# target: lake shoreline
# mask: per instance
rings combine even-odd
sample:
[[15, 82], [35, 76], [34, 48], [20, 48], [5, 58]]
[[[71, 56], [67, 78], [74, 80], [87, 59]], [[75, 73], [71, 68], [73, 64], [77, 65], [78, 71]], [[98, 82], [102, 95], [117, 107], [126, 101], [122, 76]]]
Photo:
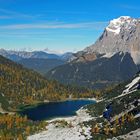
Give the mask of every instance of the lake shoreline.
[[68, 97], [68, 99], [56, 101], [49, 101], [39, 102], [31, 104], [27, 104], [22, 106], [18, 108], [16, 112], [18, 112], [28, 109], [34, 108], [38, 106], [50, 103], [58, 103], [68, 101], [82, 100], [88, 100], [95, 101], [95, 103], [99, 103], [97, 102], [101, 101], [94, 98], [73, 98], [69, 99]]
[[47, 101], [49, 100], [41, 102], [37, 102], [32, 104], [21, 105], [21, 107], [19, 107], [15, 110], [13, 111], [9, 111], [3, 110], [2, 106], [0, 109], [0, 113], [3, 114], [14, 114], [18, 113], [18, 114], [23, 111], [27, 109], [29, 109], [37, 107], [44, 104], [51, 103], [56, 103], [68, 101], [83, 100], [88, 100], [95, 101], [95, 103], [101, 102], [100, 101], [100, 100], [95, 99], [97, 98], [72, 98], [70, 99], [69, 97], [68, 99], [56, 101]]

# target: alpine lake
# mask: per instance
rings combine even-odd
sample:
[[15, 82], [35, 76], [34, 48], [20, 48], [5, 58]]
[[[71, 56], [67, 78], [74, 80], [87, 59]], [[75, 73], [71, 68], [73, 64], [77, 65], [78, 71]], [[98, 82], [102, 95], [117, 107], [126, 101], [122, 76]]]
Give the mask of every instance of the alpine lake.
[[61, 117], [65, 117], [72, 116], [76, 115], [76, 111], [80, 109], [82, 107], [86, 105], [97, 103], [95, 101], [91, 100], [81, 99], [83, 100], [70, 100], [59, 102], [52, 102], [46, 103], [31, 107], [27, 107], [26, 109], [26, 107], [19, 112], [21, 115], [25, 115], [30, 119], [34, 121], [48, 120], [51, 119]]

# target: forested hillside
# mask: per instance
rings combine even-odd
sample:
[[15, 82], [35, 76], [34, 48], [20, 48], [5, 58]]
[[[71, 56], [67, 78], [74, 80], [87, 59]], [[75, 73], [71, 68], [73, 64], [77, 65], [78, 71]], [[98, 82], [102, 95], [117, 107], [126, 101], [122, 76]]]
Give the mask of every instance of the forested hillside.
[[[42, 101], [52, 101], [61, 100], [65, 99], [69, 97], [69, 95], [73, 95], [73, 97], [80, 97], [87, 96], [87, 97], [92, 94], [92, 91], [90, 91], [86, 89], [64, 86], [55, 81], [49, 81], [47, 80], [39, 74], [37, 72], [29, 70], [25, 68], [21, 65], [15, 63], [1, 56], [0, 57], [0, 102], [2, 107], [6, 110], [15, 109], [20, 105], [31, 104]], [[80, 94], [80, 93], [84, 93], [85, 94]]]

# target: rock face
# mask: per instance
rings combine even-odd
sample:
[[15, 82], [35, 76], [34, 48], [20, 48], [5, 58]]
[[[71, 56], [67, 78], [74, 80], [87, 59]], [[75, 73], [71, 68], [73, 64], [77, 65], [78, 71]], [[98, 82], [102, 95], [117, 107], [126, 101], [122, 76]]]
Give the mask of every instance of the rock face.
[[131, 56], [136, 64], [140, 64], [140, 21], [139, 19], [135, 19], [127, 16], [122, 16], [117, 19], [111, 20], [109, 24], [105, 29], [103, 33], [97, 41], [92, 45], [83, 50], [84, 53], [86, 54], [90, 54], [94, 53], [103, 54], [107, 57], [113, 56], [115, 54], [119, 52], [127, 52], [131, 54]]
[[[75, 54], [75, 56], [72, 61], [68, 64], [59, 67], [54, 69], [46, 75], [52, 79], [55, 79], [65, 84], [76, 84], [82, 86], [88, 86], [94, 88], [99, 88], [104, 87], [108, 85], [121, 82], [130, 78], [139, 70], [140, 58], [140, 21], [139, 19], [135, 19], [127, 16], [122, 16], [117, 19], [111, 20], [109, 24], [105, 29], [103, 33], [98, 40], [94, 44]], [[66, 74], [63, 73], [65, 72]]]

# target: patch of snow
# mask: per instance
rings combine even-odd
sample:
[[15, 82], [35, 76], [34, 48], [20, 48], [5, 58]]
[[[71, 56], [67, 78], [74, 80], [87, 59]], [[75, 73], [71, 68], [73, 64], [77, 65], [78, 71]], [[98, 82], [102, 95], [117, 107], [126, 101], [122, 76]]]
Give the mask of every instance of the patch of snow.
[[137, 91], [138, 83], [140, 80], [140, 74], [139, 76], [132, 80], [133, 81], [124, 87], [127, 89], [123, 90], [122, 94], [121, 94], [113, 99], [116, 99], [122, 97]]
[[119, 140], [115, 137], [111, 138], [107, 138], [107, 140]]
[[108, 27], [107, 26], [106, 30], [112, 32], [116, 34], [119, 34], [120, 32], [120, 30], [121, 28], [112, 29]]
[[139, 81], [140, 80], [140, 76], [136, 77], [130, 84], [126, 85], [127, 90], [126, 88], [123, 92], [124, 93], [128, 93], [132, 87], [136, 85]]
[[133, 118], [139, 118], [140, 117], [140, 113], [139, 113]]
[[121, 52], [120, 51], [119, 55], [123, 55], [121, 59], [121, 63], [122, 62], [125, 56], [125, 53]]
[[138, 90], [135, 90], [137, 89], [127, 92], [124, 90], [122, 94], [114, 98], [115, 99], [122, 97], [126, 95], [128, 95]]
[[128, 16], [122, 16], [116, 19], [111, 20], [110, 23], [106, 29], [107, 31], [112, 32], [117, 35], [118, 34], [119, 34], [122, 28], [124, 28], [128, 30], [131, 29], [132, 26], [136, 26], [136, 24], [137, 20], [132, 18]]
[[120, 55], [124, 54], [123, 53], [122, 50], [119, 54]]
[[116, 54], [114, 53], [106, 53], [106, 54], [101, 57], [103, 58], [110, 58]]
[[53, 70], [52, 73], [52, 75], [57, 71], [55, 70]]
[[79, 71], [78, 66], [76, 69], [76, 73]]

